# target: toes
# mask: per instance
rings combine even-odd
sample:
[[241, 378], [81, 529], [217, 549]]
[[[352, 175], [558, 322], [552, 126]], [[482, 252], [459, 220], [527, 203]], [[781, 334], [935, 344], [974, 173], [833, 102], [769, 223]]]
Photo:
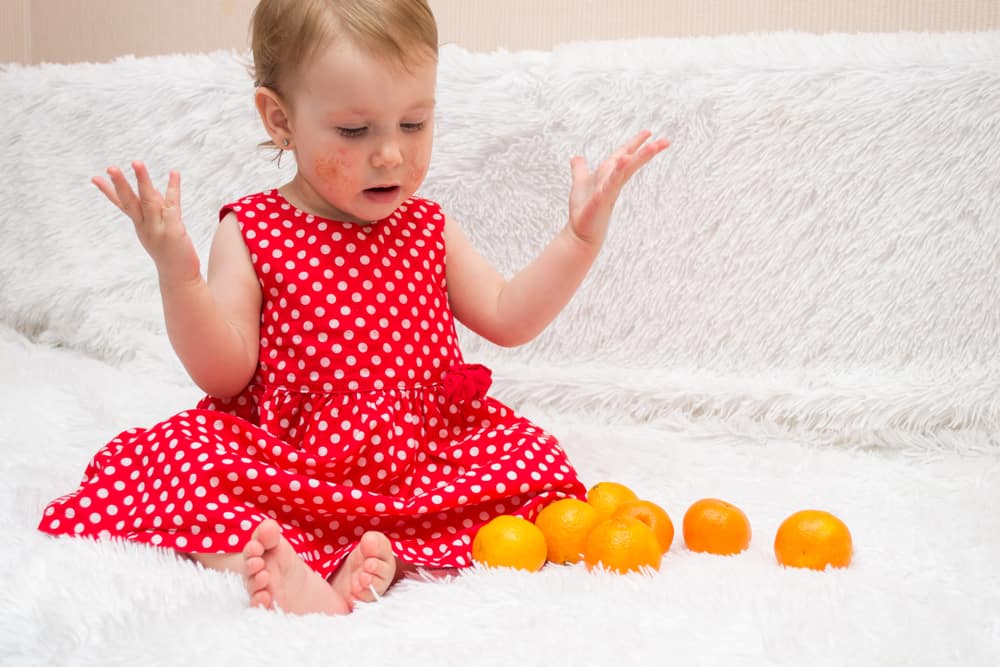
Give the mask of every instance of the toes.
[[394, 560], [386, 561], [379, 558], [367, 558], [364, 564], [364, 570], [371, 578], [378, 588], [378, 584], [374, 582], [378, 580], [386, 581], [391, 580], [395, 573]]
[[266, 564], [263, 558], [258, 556], [246, 558], [244, 574], [248, 578], [264, 570]]
[[252, 558], [263, 556], [265, 550], [263, 544], [259, 541], [255, 539], [252, 539], [246, 543], [242, 552], [245, 559], [249, 561]]
[[259, 541], [265, 550], [270, 550], [276, 548], [280, 544], [281, 534], [281, 529], [278, 523], [271, 519], [266, 519], [260, 523], [254, 531], [252, 535], [253, 540]]
[[251, 595], [264, 590], [266, 590], [271, 579], [270, 573], [265, 569], [263, 569], [246, 578], [246, 586]]
[[374, 601], [376, 597], [385, 593], [392, 581], [395, 568], [385, 561], [373, 557], [365, 560], [362, 566], [352, 577], [352, 596], [357, 599], [368, 602]]
[[251, 595], [250, 603], [252, 607], [268, 608], [272, 607], [273, 599], [270, 593], [266, 591], [259, 591]]
[[366, 558], [376, 558], [384, 560], [393, 560], [394, 556], [389, 539], [383, 533], [372, 531], [364, 533], [360, 541], [359, 546], [362, 555]]
[[[375, 599], [372, 588], [374, 585], [374, 580], [371, 574], [360, 569], [352, 578], [352, 599], [364, 602], [373, 602]], [[374, 591], [377, 592], [377, 586]]]

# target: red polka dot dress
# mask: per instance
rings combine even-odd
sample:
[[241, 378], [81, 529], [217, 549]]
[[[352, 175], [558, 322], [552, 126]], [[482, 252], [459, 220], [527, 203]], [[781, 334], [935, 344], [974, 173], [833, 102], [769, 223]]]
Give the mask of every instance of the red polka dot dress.
[[221, 209], [236, 214], [262, 288], [263, 299], [258, 369], [245, 391], [232, 398], [205, 397], [198, 406], [147, 429], [130, 429], [117, 436], [94, 456], [78, 489], [49, 503], [38, 528], [51, 534], [122, 538], [190, 553], [239, 552], [261, 520], [274, 517], [301, 558], [324, 577], [330, 576], [367, 530], [385, 532], [400, 559], [425, 567], [459, 567], [471, 565], [471, 542], [480, 525], [500, 514], [517, 514], [532, 519], [542, 506], [561, 497], [582, 497], [585, 491], [556, 439], [486, 394], [491, 379], [488, 368], [463, 363], [447, 298], [445, 275], [444, 219], [434, 202], [412, 198], [386, 219], [367, 226], [329, 220], [295, 209], [275, 190], [249, 196]]

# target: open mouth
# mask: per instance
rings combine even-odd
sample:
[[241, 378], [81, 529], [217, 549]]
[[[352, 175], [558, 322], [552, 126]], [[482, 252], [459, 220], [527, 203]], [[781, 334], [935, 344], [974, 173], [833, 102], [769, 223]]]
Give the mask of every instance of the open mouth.
[[365, 189], [363, 192], [365, 197], [370, 201], [378, 203], [387, 203], [395, 200], [399, 193], [400, 187], [396, 185], [380, 186]]

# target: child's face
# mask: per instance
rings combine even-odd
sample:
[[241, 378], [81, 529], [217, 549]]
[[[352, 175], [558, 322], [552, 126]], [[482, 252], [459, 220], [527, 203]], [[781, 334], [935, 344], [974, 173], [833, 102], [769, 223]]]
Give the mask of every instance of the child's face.
[[348, 221], [366, 223], [387, 217], [418, 189], [427, 172], [432, 149], [436, 61], [429, 58], [406, 69], [366, 53], [342, 40], [336, 45], [322, 50], [304, 64], [294, 82], [289, 120], [298, 169], [294, 183], [298, 195], [318, 214]]

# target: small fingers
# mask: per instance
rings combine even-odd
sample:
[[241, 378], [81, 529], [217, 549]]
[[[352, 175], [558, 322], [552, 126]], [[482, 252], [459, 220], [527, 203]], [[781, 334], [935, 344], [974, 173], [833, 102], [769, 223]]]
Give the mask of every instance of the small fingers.
[[670, 142], [665, 139], [661, 139], [644, 145], [640, 151], [632, 155], [623, 166], [625, 177], [625, 181], [629, 180], [640, 168], [649, 162], [652, 158], [670, 146]]
[[621, 189], [634, 175], [640, 168], [646, 164], [657, 154], [669, 146], [669, 141], [662, 139], [642, 145], [650, 136], [649, 131], [642, 131], [628, 146], [629, 152], [612, 155], [598, 171], [599, 189], [602, 194], [616, 198]]
[[[163, 196], [154, 186], [145, 165], [140, 161], [135, 161], [132, 165], [136, 175], [143, 221], [150, 224], [158, 224], [164, 221], [165, 209], [169, 208]], [[176, 196], [179, 200], [179, 175], [171, 171], [171, 183], [173, 184]]]
[[648, 138], [652, 136], [652, 131], [645, 129], [641, 131], [621, 148], [619, 152], [620, 152], [626, 155], [630, 155], [634, 153], [645, 143]]
[[165, 205], [169, 208], [179, 208], [180, 204], [180, 174], [176, 171], [171, 171], [169, 175], [168, 185], [166, 190]]
[[573, 181], [579, 181], [586, 178], [589, 174], [588, 166], [585, 159], [581, 156], [578, 155], [571, 158], [570, 163]]
[[577, 156], [571, 159], [571, 165], [574, 183], [582, 183], [591, 177], [598, 192], [616, 197], [619, 190], [644, 165], [660, 152], [669, 147], [670, 143], [667, 139], [660, 139], [646, 143], [653, 133], [644, 129], [598, 166], [595, 172], [591, 173], [583, 157]]
[[111, 203], [121, 210], [122, 208], [122, 204], [117, 194], [113, 185], [101, 177], [97, 176], [92, 178], [91, 181]]
[[620, 155], [612, 159], [614, 160], [604, 178], [602, 178], [600, 183], [602, 192], [607, 192], [611, 190], [617, 191], [627, 180], [629, 176], [629, 167], [631, 160], [628, 155]]
[[133, 161], [131, 165], [136, 176], [138, 186], [141, 192], [142, 188], [150, 189], [154, 189], [149, 175], [148, 170], [142, 161]]
[[136, 176], [139, 196], [139, 198], [144, 208], [154, 206], [159, 207], [162, 201], [162, 196], [156, 189], [152, 182], [146, 167], [141, 161], [134, 161], [132, 166]]
[[121, 170], [116, 167], [109, 167], [107, 171], [113, 185], [115, 193], [118, 196], [113, 200], [125, 214], [129, 216], [134, 222], [138, 222], [143, 217], [139, 200], [128, 181]]

